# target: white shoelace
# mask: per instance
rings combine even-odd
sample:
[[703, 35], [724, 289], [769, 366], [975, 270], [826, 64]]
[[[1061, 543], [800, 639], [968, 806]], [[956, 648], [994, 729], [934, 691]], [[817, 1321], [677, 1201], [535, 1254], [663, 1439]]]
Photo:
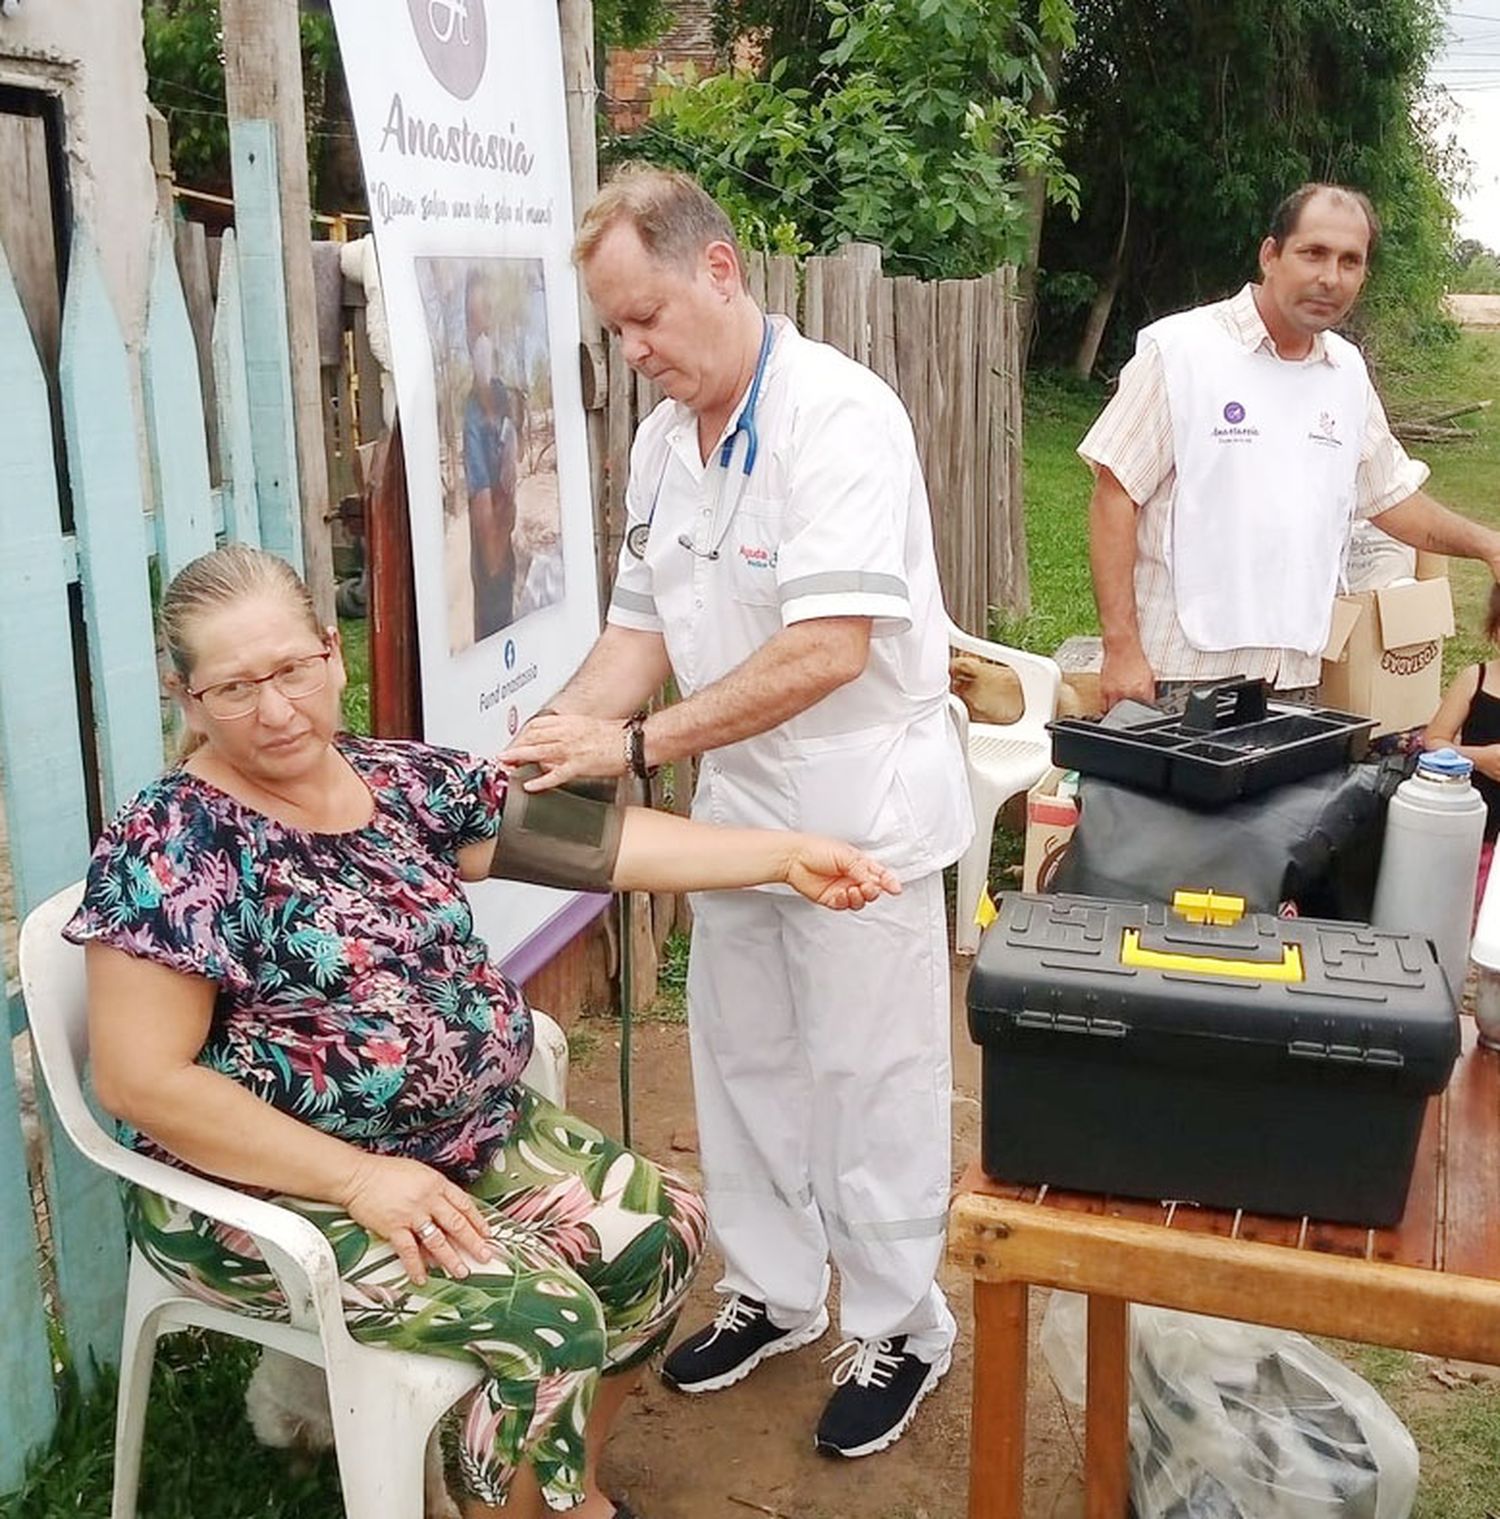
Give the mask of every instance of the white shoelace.
[[747, 1327], [761, 1316], [764, 1310], [758, 1305], [738, 1294], [732, 1294], [725, 1299], [717, 1312], [712, 1325], [713, 1332], [704, 1345], [712, 1344], [723, 1332], [736, 1332]]
[[832, 1382], [836, 1387], [852, 1380], [860, 1387], [886, 1387], [901, 1363], [902, 1357], [892, 1351], [892, 1339], [864, 1340], [851, 1339], [843, 1342], [824, 1359], [832, 1360], [842, 1355], [847, 1358], [832, 1373]]

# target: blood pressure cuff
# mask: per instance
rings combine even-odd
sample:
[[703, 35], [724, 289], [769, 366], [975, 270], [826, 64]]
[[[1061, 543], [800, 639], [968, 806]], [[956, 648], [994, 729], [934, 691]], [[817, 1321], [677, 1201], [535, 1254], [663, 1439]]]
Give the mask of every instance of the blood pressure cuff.
[[574, 891], [609, 892], [619, 851], [625, 808], [600, 796], [597, 787], [560, 787], [532, 794], [524, 790], [524, 782], [543, 773], [534, 764], [511, 773], [506, 791], [500, 831], [489, 875]]

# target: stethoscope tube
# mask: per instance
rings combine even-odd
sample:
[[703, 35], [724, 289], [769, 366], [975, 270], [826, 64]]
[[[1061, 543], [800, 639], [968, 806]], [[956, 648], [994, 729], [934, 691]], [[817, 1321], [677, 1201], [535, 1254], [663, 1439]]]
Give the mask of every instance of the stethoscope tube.
[[[744, 493], [744, 485], [753, 471], [758, 455], [759, 444], [756, 411], [774, 338], [774, 329], [769, 317], [763, 315], [763, 331], [755, 368], [745, 401], [733, 428], [719, 447], [717, 463], [721, 471], [713, 514], [715, 536], [709, 548], [699, 548], [689, 533], [680, 533], [676, 542], [695, 556], [711, 561], [720, 559], [720, 546], [731, 525]], [[736, 441], [743, 432], [746, 440], [741, 473], [741, 487], [721, 525], [719, 519], [724, 491]], [[645, 523], [637, 526], [645, 527], [637, 557], [644, 558], [649, 533], [671, 458], [670, 448], [660, 474]]]

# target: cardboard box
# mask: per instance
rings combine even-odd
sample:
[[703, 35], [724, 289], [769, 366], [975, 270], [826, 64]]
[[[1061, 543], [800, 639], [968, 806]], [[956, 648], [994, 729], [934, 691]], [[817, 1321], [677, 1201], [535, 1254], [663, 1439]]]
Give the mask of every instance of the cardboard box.
[[1062, 858], [1071, 840], [1078, 817], [1078, 802], [1075, 796], [1061, 797], [1056, 795], [1057, 786], [1067, 772], [1052, 766], [1030, 789], [1027, 795], [1027, 817], [1021, 888], [1027, 892], [1048, 892]]
[[1450, 585], [1445, 577], [1419, 580], [1337, 598], [1318, 698], [1324, 706], [1377, 718], [1376, 735], [1425, 725], [1435, 713], [1442, 694], [1442, 640], [1455, 632]]

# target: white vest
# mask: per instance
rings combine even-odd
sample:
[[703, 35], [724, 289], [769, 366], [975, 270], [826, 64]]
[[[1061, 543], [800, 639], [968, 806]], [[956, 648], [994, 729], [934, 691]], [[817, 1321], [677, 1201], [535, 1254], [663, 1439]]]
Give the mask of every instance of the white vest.
[[1247, 350], [1205, 307], [1171, 316], [1142, 330], [1138, 343], [1156, 342], [1162, 358], [1173, 431], [1176, 479], [1172, 521], [1166, 544], [1179, 622], [1189, 642], [1198, 649], [1281, 648], [1314, 655], [1325, 646], [1356, 498], [1356, 480], [1371, 385], [1359, 350], [1333, 333], [1323, 335], [1331, 363], [1287, 363], [1263, 349]]

